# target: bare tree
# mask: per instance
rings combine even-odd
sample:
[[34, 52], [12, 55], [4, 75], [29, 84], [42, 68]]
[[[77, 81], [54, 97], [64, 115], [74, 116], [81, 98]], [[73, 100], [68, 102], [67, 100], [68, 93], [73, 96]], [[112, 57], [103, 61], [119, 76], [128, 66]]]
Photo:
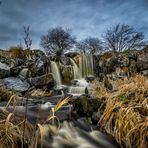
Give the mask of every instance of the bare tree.
[[82, 53], [89, 53], [93, 54], [98, 53], [103, 50], [103, 45], [102, 47], [103, 44], [101, 40], [98, 38], [91, 37], [87, 38], [77, 43], [76, 46]]
[[30, 27], [29, 26], [25, 27], [24, 25], [24, 33], [25, 35], [24, 40], [26, 48], [26, 49], [30, 49], [32, 44], [32, 41], [30, 37]]
[[143, 47], [145, 45], [144, 38], [144, 34], [142, 32], [138, 32], [134, 30], [134, 28], [124, 24], [116, 24], [118, 25], [114, 26], [106, 31], [105, 35], [104, 37], [107, 48], [114, 51], [121, 51], [126, 50], [137, 49]]
[[40, 44], [45, 50], [49, 52], [49, 54], [53, 55], [60, 56], [62, 55], [64, 51], [68, 50], [73, 47], [74, 43], [75, 43], [75, 39], [72, 35], [70, 30], [69, 29], [65, 29], [65, 30], [61, 27], [57, 27], [55, 28], [49, 29], [47, 34], [42, 36], [41, 38], [41, 42]]

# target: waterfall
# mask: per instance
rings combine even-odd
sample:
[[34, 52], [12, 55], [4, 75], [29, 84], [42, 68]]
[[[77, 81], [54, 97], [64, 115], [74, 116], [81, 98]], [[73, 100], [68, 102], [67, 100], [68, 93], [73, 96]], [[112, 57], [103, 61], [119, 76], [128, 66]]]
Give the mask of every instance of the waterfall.
[[51, 67], [51, 73], [53, 74], [54, 78], [59, 86], [61, 83], [61, 76], [56, 62], [53, 61], [52, 60], [50, 65]]
[[79, 57], [79, 67], [81, 74], [83, 78], [89, 75], [93, 75], [93, 55], [83, 54]]
[[84, 79], [75, 79], [71, 82], [73, 82], [74, 86], [84, 87], [88, 87], [89, 85], [89, 83]]
[[72, 58], [70, 58], [71, 64], [72, 62], [74, 76], [74, 79], [80, 79], [81, 78], [81, 74], [78, 66]]
[[81, 94], [79, 95], [83, 94], [86, 94], [87, 92], [87, 88], [85, 87], [80, 87], [73, 86], [69, 87], [69, 93], [72, 94]]

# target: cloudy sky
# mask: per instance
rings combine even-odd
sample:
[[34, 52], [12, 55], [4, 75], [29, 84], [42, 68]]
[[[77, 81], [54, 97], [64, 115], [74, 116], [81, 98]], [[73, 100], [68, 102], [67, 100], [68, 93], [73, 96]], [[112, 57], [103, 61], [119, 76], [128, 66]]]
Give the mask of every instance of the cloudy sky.
[[29, 25], [31, 30], [31, 37], [33, 41], [33, 48], [40, 48], [40, 39], [41, 35], [46, 34], [47, 30], [52, 27], [61, 26], [65, 28], [69, 28], [72, 29], [72, 33], [76, 36], [78, 40], [82, 39], [89, 36], [101, 37], [105, 30], [109, 27], [118, 23], [122, 23], [130, 25], [135, 27], [139, 31], [143, 31], [148, 39], [148, 0], [1, 0], [0, 9], [0, 48], [6, 48], [17, 45], [18, 45], [21, 41], [23, 45], [23, 26]]

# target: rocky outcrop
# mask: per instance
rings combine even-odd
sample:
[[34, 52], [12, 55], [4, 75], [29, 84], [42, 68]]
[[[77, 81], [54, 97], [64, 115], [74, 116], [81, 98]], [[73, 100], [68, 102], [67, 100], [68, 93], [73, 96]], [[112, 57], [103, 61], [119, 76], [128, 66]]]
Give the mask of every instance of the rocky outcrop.
[[53, 85], [54, 83], [54, 79], [52, 74], [50, 73], [44, 75], [31, 78], [28, 79], [30, 83], [31, 84], [37, 88], [42, 88], [44, 86], [48, 86], [49, 87]]
[[136, 50], [126, 51], [118, 53], [108, 52], [110, 53], [105, 53], [96, 57], [95, 58], [95, 63], [99, 63], [95, 65], [95, 74], [100, 77], [109, 74], [114, 74], [114, 76], [119, 77], [128, 76], [126, 77], [132, 76], [137, 73], [143, 73], [143, 71], [148, 70], [148, 54], [147, 50], [143, 49], [144, 50]]
[[148, 70], [148, 53], [142, 53], [137, 57], [137, 61], [136, 64], [139, 71]]
[[6, 77], [10, 75], [10, 67], [9, 66], [5, 64], [0, 62], [0, 79]]

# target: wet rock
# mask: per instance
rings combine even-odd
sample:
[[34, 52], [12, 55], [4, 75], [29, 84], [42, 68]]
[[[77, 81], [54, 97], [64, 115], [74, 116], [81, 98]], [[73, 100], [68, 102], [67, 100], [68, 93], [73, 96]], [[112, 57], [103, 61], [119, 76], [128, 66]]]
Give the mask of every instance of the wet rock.
[[[47, 120], [50, 113], [52, 107], [54, 107], [56, 106], [50, 103], [51, 102], [47, 102], [43, 104], [29, 104], [27, 108], [27, 120], [33, 124], [44, 122]], [[70, 116], [70, 112], [71, 106], [69, 105], [65, 106], [62, 106], [55, 114], [57, 118], [61, 121], [68, 120]], [[14, 112], [13, 112], [15, 116], [19, 117], [24, 118], [24, 116], [26, 112], [26, 108], [27, 107], [19, 105], [21, 106], [15, 106], [15, 112], [13, 106], [10, 106], [6, 108], [4, 105], [4, 107], [0, 107], [0, 109], [5, 109], [9, 112], [10, 112], [14, 111]]]
[[61, 71], [63, 82], [66, 84], [70, 84], [70, 83], [74, 76], [72, 66], [70, 65], [62, 65], [61, 67]]
[[4, 84], [7, 88], [16, 90], [16, 91], [20, 92], [24, 92], [28, 90], [30, 86], [29, 83], [25, 82], [27, 81], [22, 81], [21, 79], [14, 77], [11, 77], [3, 79], [4, 80]]
[[2, 78], [6, 77], [10, 75], [10, 67], [9, 66], [5, 64], [0, 62], [0, 78]]
[[54, 80], [53, 75], [50, 73], [40, 76], [31, 78], [28, 79], [31, 84], [37, 88], [42, 88], [44, 86], [49, 86], [54, 84], [55, 83]]
[[95, 77], [93, 75], [89, 75], [84, 79], [88, 82], [91, 82], [95, 80]]
[[57, 85], [54, 89], [54, 95], [66, 94], [68, 92], [69, 86], [65, 85]]

